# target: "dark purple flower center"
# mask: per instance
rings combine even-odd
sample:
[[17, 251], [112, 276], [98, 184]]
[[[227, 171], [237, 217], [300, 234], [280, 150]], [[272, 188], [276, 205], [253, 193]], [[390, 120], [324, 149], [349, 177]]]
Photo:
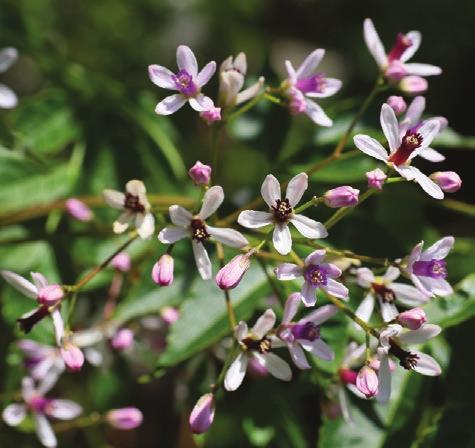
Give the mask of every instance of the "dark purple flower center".
[[322, 93], [325, 86], [325, 77], [324, 73], [318, 73], [310, 77], [301, 79], [299, 79], [295, 84], [298, 89], [303, 93]]
[[418, 276], [422, 276], [434, 278], [438, 279], [440, 278], [445, 279], [448, 274], [445, 260], [439, 260], [433, 259], [429, 261], [418, 261], [414, 262], [413, 267], [413, 273]]
[[132, 194], [127, 192], [126, 194], [125, 192], [124, 208], [125, 208], [132, 211], [136, 213], [143, 213], [145, 210], [144, 206], [140, 203], [140, 200], [138, 196]]
[[26, 333], [29, 333], [33, 327], [45, 317], [50, 314], [48, 306], [40, 306], [38, 309], [26, 317], [17, 319], [20, 329]]
[[177, 74], [172, 76], [172, 79], [178, 91], [184, 95], [190, 97], [195, 95], [198, 90], [196, 85], [194, 84], [192, 76], [187, 71], [182, 69]]
[[192, 237], [195, 241], [202, 242], [206, 240], [210, 237], [210, 234], [207, 232], [205, 224], [201, 219], [193, 219], [191, 222]]
[[420, 147], [423, 141], [423, 137], [412, 129], [409, 129], [405, 134], [402, 140], [400, 147], [389, 157], [389, 161], [393, 163], [398, 166], [406, 162], [410, 156], [416, 149]]
[[44, 414], [51, 400], [48, 399], [41, 396], [34, 396], [28, 403], [28, 405], [32, 411]]
[[392, 339], [389, 339], [390, 348], [389, 351], [392, 355], [399, 359], [401, 366], [407, 370], [415, 369], [414, 368], [417, 364], [419, 356], [403, 349]]
[[399, 60], [403, 54], [408, 48], [412, 46], [413, 42], [402, 33], [398, 33], [395, 44], [391, 50], [388, 55], [388, 62], [391, 62], [395, 60]]
[[254, 339], [250, 337], [247, 337], [241, 341], [246, 346], [247, 350], [251, 350], [256, 351], [262, 354], [269, 352], [271, 348], [271, 342], [269, 338], [265, 337], [261, 339]]
[[276, 202], [276, 206], [272, 206], [272, 211], [276, 222], [283, 223], [288, 221], [290, 217], [293, 212], [293, 210], [288, 199], [286, 198], [282, 200], [277, 198]]
[[371, 286], [377, 298], [384, 302], [391, 303], [393, 303], [396, 299], [394, 291], [388, 288], [384, 285], [375, 283], [372, 283]]
[[291, 327], [291, 332], [295, 339], [313, 341], [320, 337], [320, 328], [312, 322], [308, 321], [302, 324], [293, 324]]
[[321, 266], [317, 265], [311, 265], [305, 268], [304, 277], [307, 282], [317, 287], [322, 286], [326, 286], [328, 281], [327, 274]]

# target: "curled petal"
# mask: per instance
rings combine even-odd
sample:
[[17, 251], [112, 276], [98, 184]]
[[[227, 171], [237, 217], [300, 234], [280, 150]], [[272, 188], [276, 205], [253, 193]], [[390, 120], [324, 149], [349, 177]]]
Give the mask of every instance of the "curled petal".
[[422, 38], [422, 34], [418, 31], [411, 31], [407, 33], [405, 37], [411, 42], [411, 44], [404, 52], [399, 59], [403, 62], [405, 62], [411, 58], [419, 48]]
[[398, 166], [394, 167], [399, 173], [403, 177], [410, 181], [413, 180], [420, 185], [423, 190], [429, 195], [434, 198], [439, 200], [444, 198], [444, 194], [440, 187], [433, 181], [427, 176], [414, 166]]

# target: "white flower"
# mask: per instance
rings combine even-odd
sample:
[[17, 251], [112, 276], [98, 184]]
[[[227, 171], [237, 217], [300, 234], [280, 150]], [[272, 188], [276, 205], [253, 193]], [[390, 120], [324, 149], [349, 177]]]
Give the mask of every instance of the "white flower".
[[304, 237], [313, 239], [324, 238], [329, 234], [322, 224], [302, 215], [294, 213], [294, 207], [298, 204], [308, 187], [308, 176], [304, 173], [300, 173], [291, 179], [287, 187], [286, 195], [284, 199], [281, 198], [281, 190], [280, 185], [276, 178], [272, 175], [268, 175], [264, 181], [261, 188], [261, 193], [264, 200], [270, 208], [269, 212], [254, 211], [248, 210], [241, 212], [238, 218], [238, 223], [247, 228], [260, 228], [270, 224], [274, 224], [273, 239], [273, 243], [276, 250], [283, 255], [290, 253], [292, 246], [292, 241], [288, 224], [290, 221]]
[[234, 391], [240, 386], [246, 373], [249, 358], [252, 358], [265, 368], [270, 374], [279, 379], [285, 381], [290, 381], [292, 377], [292, 373], [288, 364], [278, 356], [271, 352], [272, 344], [271, 340], [267, 335], [274, 326], [276, 319], [275, 313], [271, 309], [267, 309], [260, 317], [250, 331], [246, 323], [241, 321], [235, 329], [235, 336], [240, 346], [241, 351], [231, 364], [225, 375], [224, 386], [227, 391]]
[[129, 226], [129, 222], [135, 218], [135, 226], [140, 237], [146, 239], [151, 237], [155, 228], [154, 216], [151, 212], [151, 207], [146, 195], [146, 189], [144, 183], [139, 180], [129, 180], [126, 185], [126, 191], [125, 193], [114, 190], [106, 189], [103, 193], [104, 199], [110, 206], [124, 211], [113, 224], [113, 232], [119, 234], [125, 232]]
[[[8, 47], [0, 50], [0, 73], [7, 71], [16, 61], [18, 57], [18, 53], [16, 49], [11, 47]], [[0, 84], [0, 108], [8, 109], [13, 108], [17, 105], [18, 100], [16, 95], [10, 88], [3, 84]]]
[[393, 168], [403, 177], [410, 181], [414, 181], [419, 184], [424, 191], [431, 196], [437, 199], [443, 199], [444, 193], [437, 184], [415, 167], [410, 165], [412, 160], [428, 147], [435, 136], [439, 133], [440, 125], [437, 119], [426, 120], [418, 129], [408, 129], [402, 137], [400, 133], [399, 126], [394, 110], [386, 103], [382, 105], [380, 117], [381, 125], [385, 136], [388, 142], [390, 151], [388, 154], [386, 149], [376, 140], [370, 136], [359, 134], [354, 137], [354, 142], [358, 149], [368, 155], [384, 162]]
[[224, 244], [232, 247], [241, 248], [248, 244], [247, 239], [239, 232], [230, 228], [219, 228], [210, 226], [206, 223], [206, 219], [212, 215], [219, 207], [224, 199], [224, 193], [221, 186], [213, 186], [207, 190], [204, 196], [202, 206], [198, 214], [194, 216], [187, 210], [180, 206], [174, 205], [169, 208], [170, 219], [174, 225], [162, 229], [158, 236], [159, 240], [165, 244], [171, 244], [188, 236], [192, 238], [192, 246], [197, 268], [202, 278], [206, 280], [210, 279], [212, 275], [212, 266], [207, 252], [203, 244], [210, 236]]

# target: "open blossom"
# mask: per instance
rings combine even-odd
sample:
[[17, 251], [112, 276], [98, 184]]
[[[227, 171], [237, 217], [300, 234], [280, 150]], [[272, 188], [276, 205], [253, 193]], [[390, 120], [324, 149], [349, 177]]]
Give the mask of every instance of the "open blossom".
[[190, 427], [193, 433], [197, 434], [201, 434], [207, 431], [213, 422], [214, 418], [215, 410], [215, 404], [214, 395], [211, 393], [207, 393], [200, 397], [200, 398], [195, 405], [189, 417], [189, 421]]
[[286, 94], [289, 99], [289, 106], [292, 114], [296, 114], [305, 113], [313, 121], [317, 124], [323, 126], [332, 126], [333, 122], [325, 113], [323, 110], [312, 98], [323, 98], [331, 96], [338, 92], [342, 85], [340, 80], [333, 78], [329, 78], [322, 72], [316, 72], [316, 69], [325, 54], [325, 49], [316, 49], [310, 54], [296, 70], [290, 61], [285, 61], [288, 77], [283, 84], [286, 89]]
[[170, 244], [187, 237], [191, 237], [192, 241], [192, 246], [197, 268], [202, 278], [206, 280], [210, 279], [212, 275], [212, 269], [210, 260], [207, 252], [204, 246], [204, 242], [212, 237], [224, 244], [232, 247], [241, 248], [248, 244], [247, 239], [239, 232], [230, 228], [219, 228], [209, 226], [206, 221], [219, 207], [222, 203], [224, 199], [224, 193], [222, 187], [218, 186], [213, 186], [205, 193], [201, 209], [197, 215], [192, 215], [189, 211], [178, 205], [174, 205], [169, 208], [170, 219], [174, 225], [165, 227], [160, 233], [158, 237], [161, 242], [165, 244]]
[[446, 171], [442, 172], [440, 171], [431, 174], [430, 178], [445, 192], [453, 193], [458, 191], [462, 185], [462, 180], [456, 172], [450, 171]]
[[80, 221], [85, 222], [90, 222], [93, 218], [93, 213], [91, 209], [83, 202], [75, 198], [71, 198], [66, 201], [65, 206], [66, 211], [74, 218]]
[[[15, 48], [11, 47], [7, 47], [0, 50], [0, 73], [7, 71], [16, 61], [18, 57], [18, 52]], [[8, 109], [13, 108], [17, 105], [18, 100], [16, 94], [10, 88], [5, 85], [0, 83], [0, 108]]]
[[417, 63], [406, 63], [415, 53], [418, 49], [420, 45], [422, 37], [420, 31], [411, 31], [406, 34], [399, 33], [396, 38], [396, 41], [392, 49], [387, 54], [371, 19], [367, 18], [364, 22], [364, 38], [368, 48], [385, 77], [392, 81], [399, 81], [408, 75], [427, 76], [438, 75], [442, 73], [441, 68], [433, 65]]
[[272, 224], [274, 225], [273, 238], [273, 243], [276, 250], [283, 255], [290, 253], [292, 246], [292, 242], [290, 230], [288, 226], [289, 222], [293, 224], [296, 228], [304, 237], [313, 239], [320, 238], [324, 238], [329, 234], [325, 228], [321, 223], [294, 212], [294, 208], [298, 204], [308, 187], [308, 176], [304, 173], [300, 173], [291, 179], [287, 187], [285, 198], [281, 198], [281, 188], [279, 182], [273, 175], [268, 175], [264, 181], [261, 188], [261, 193], [264, 200], [270, 209], [268, 212], [246, 210], [241, 212], [238, 218], [238, 223], [243, 226], [249, 228], [260, 228]]
[[46, 379], [51, 382], [55, 383], [59, 377], [65, 370], [65, 365], [58, 348], [53, 346], [44, 345], [32, 340], [27, 339], [23, 339], [17, 342], [17, 345], [24, 357], [24, 364], [28, 371], [30, 376], [36, 381], [42, 381]]
[[441, 369], [437, 361], [427, 354], [412, 349], [409, 351], [402, 347], [406, 345], [420, 344], [438, 335], [442, 329], [439, 326], [431, 324], [425, 324], [416, 330], [409, 330], [403, 329], [399, 324], [391, 324], [381, 331], [379, 340], [378, 355], [380, 363], [378, 372], [379, 388], [377, 399], [381, 402], [388, 402], [391, 391], [391, 371], [389, 361], [391, 356], [398, 359], [400, 366], [407, 370], [413, 370], [423, 375], [432, 376], [436, 376], [441, 374]]
[[376, 168], [375, 170], [368, 172], [366, 172], [366, 176], [368, 181], [368, 187], [370, 188], [374, 188], [380, 190], [382, 190], [383, 185], [387, 178], [387, 176], [380, 168]]
[[333, 305], [325, 305], [308, 314], [297, 322], [293, 322], [301, 300], [299, 293], [293, 293], [286, 301], [282, 322], [277, 331], [277, 337], [287, 345], [292, 359], [296, 366], [301, 369], [307, 369], [311, 368], [305, 356], [304, 350], [310, 352], [316, 356], [324, 360], [330, 361], [334, 359], [334, 354], [330, 347], [320, 338], [320, 325], [334, 315], [339, 310]]
[[423, 293], [430, 296], [449, 296], [453, 291], [451, 286], [446, 279], [448, 275], [445, 258], [453, 247], [455, 241], [453, 236], [448, 236], [441, 239], [424, 251], [422, 250], [424, 243], [423, 241], [416, 245], [406, 260], [404, 271], [410, 278], [418, 289]]
[[213, 101], [208, 97], [201, 93], [201, 88], [206, 85], [215, 72], [217, 64], [213, 61], [209, 62], [199, 73], [196, 57], [190, 48], [184, 45], [180, 45], [177, 49], [177, 64], [179, 71], [175, 74], [165, 67], [158, 65], [150, 65], [148, 69], [150, 80], [159, 87], [180, 92], [169, 96], [156, 105], [155, 112], [160, 115], [169, 115], [177, 111], [188, 101], [193, 109], [199, 112], [203, 112], [211, 109], [214, 105]]
[[225, 375], [224, 384], [225, 389], [229, 391], [234, 391], [240, 386], [246, 373], [249, 359], [253, 358], [260, 364], [265, 367], [270, 374], [279, 379], [285, 381], [290, 381], [292, 377], [292, 373], [288, 364], [278, 356], [271, 352], [272, 342], [268, 334], [274, 326], [276, 319], [275, 313], [271, 309], [267, 309], [259, 318], [250, 331], [246, 323], [242, 321], [236, 326], [235, 333], [235, 337], [240, 345], [241, 351], [233, 361], [230, 366]]
[[438, 119], [433, 119], [425, 121], [420, 127], [408, 129], [403, 136], [401, 136], [397, 119], [393, 110], [389, 105], [383, 104], [381, 110], [380, 119], [382, 128], [389, 145], [389, 155], [385, 148], [376, 140], [370, 136], [359, 134], [354, 137], [354, 142], [358, 149], [368, 155], [384, 162], [395, 170], [403, 177], [409, 181], [414, 181], [419, 184], [424, 191], [431, 196], [437, 199], [443, 199], [444, 193], [438, 185], [418, 169], [411, 165], [412, 160], [428, 147], [431, 143], [433, 139], [439, 132], [440, 124]]
[[360, 268], [356, 271], [358, 285], [368, 290], [367, 294], [358, 307], [355, 313], [358, 317], [367, 322], [369, 321], [373, 312], [376, 303], [378, 302], [380, 313], [386, 323], [396, 318], [399, 313], [395, 303], [399, 303], [407, 307], [411, 307], [423, 305], [429, 301], [429, 296], [423, 293], [413, 286], [394, 281], [401, 275], [399, 269], [395, 267], [389, 267], [383, 276], [375, 276], [371, 270], [367, 268]]
[[326, 251], [323, 249], [316, 250], [307, 256], [303, 267], [290, 263], [281, 263], [274, 271], [277, 278], [284, 281], [293, 280], [299, 277], [303, 277], [305, 281], [300, 294], [301, 299], [306, 307], [315, 305], [316, 301], [316, 292], [319, 288], [331, 295], [346, 300], [348, 299], [348, 289], [341, 283], [337, 282], [334, 278], [340, 277], [342, 272], [336, 265], [324, 262]]
[[62, 420], [70, 420], [75, 418], [81, 414], [82, 410], [81, 406], [70, 400], [58, 399], [49, 399], [44, 396], [51, 388], [55, 384], [51, 382], [42, 382], [36, 388], [32, 378], [26, 377], [22, 379], [22, 395], [23, 403], [17, 403], [11, 404], [4, 409], [2, 416], [4, 421], [11, 426], [16, 426], [22, 423], [26, 416], [27, 412], [31, 412], [34, 421], [36, 433], [42, 445], [48, 448], [55, 448], [57, 445], [57, 440], [50, 423], [48, 419], [51, 418]]
[[125, 232], [129, 226], [129, 222], [133, 219], [135, 220], [135, 226], [140, 237], [144, 239], [150, 238], [154, 231], [155, 226], [154, 217], [151, 211], [151, 207], [146, 195], [146, 189], [144, 183], [139, 180], [130, 180], [126, 185], [126, 193], [108, 189], [104, 190], [103, 195], [106, 202], [112, 207], [119, 209], [124, 210], [117, 220], [113, 223], [113, 232], [119, 234]]
[[231, 56], [224, 60], [220, 67], [219, 102], [223, 107], [231, 107], [242, 103], [249, 100], [257, 95], [259, 91], [262, 87], [265, 79], [261, 76], [256, 83], [244, 90], [242, 90], [247, 72], [247, 64], [246, 55], [241, 52], [234, 58]]
[[142, 412], [138, 409], [134, 407], [128, 407], [124, 408], [114, 409], [107, 412], [106, 417], [106, 421], [113, 427], [117, 429], [124, 430], [130, 430], [136, 428], [141, 425], [143, 420], [143, 416]]

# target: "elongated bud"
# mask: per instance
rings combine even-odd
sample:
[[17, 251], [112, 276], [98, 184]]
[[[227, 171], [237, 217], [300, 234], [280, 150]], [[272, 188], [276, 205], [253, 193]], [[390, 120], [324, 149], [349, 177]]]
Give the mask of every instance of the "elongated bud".
[[69, 215], [74, 218], [78, 220], [83, 222], [87, 222], [91, 221], [93, 217], [93, 213], [91, 209], [83, 202], [78, 199], [74, 198], [69, 198], [65, 204], [65, 208]]
[[456, 172], [450, 171], [446, 171], [444, 172], [436, 172], [430, 175], [430, 178], [445, 192], [453, 193], [458, 191], [462, 185], [462, 180]]
[[403, 326], [412, 330], [416, 330], [420, 328], [423, 324], [427, 322], [427, 318], [425, 313], [422, 308], [415, 308], [408, 310], [401, 313], [396, 318], [397, 322]]
[[407, 108], [407, 105], [403, 97], [399, 96], [389, 96], [386, 102], [392, 108], [396, 115], [399, 115], [405, 112]]
[[387, 179], [387, 176], [381, 169], [377, 168], [376, 169], [372, 171], [366, 172], [366, 176], [368, 181], [368, 187], [371, 188], [376, 188], [374, 189], [382, 190], [383, 185], [386, 179]]
[[353, 370], [346, 368], [341, 368], [339, 371], [339, 375], [341, 380], [343, 384], [356, 384], [357, 372]]
[[74, 344], [70, 342], [66, 342], [60, 349], [61, 356], [69, 372], [78, 372], [82, 367], [84, 363], [84, 356], [80, 348]]
[[233, 258], [224, 266], [220, 269], [216, 276], [216, 282], [220, 289], [232, 289], [236, 287], [240, 282], [246, 272], [250, 266], [250, 257], [248, 253], [244, 255], [238, 255]]
[[324, 201], [327, 206], [332, 208], [336, 208], [356, 205], [358, 203], [359, 193], [360, 191], [349, 186], [342, 186], [334, 189], [328, 190], [324, 195]]
[[213, 422], [214, 418], [215, 410], [214, 394], [208, 393], [200, 397], [200, 398], [195, 405], [190, 415], [189, 420], [190, 427], [193, 433], [197, 434], [201, 434], [207, 431]]
[[132, 330], [124, 328], [118, 331], [111, 340], [111, 344], [113, 348], [119, 351], [125, 350], [133, 346], [134, 340], [134, 334]]
[[179, 319], [179, 313], [178, 309], [175, 308], [170, 306], [166, 306], [160, 310], [160, 316], [164, 322], [170, 325], [172, 324]]
[[359, 370], [356, 380], [356, 386], [358, 390], [366, 396], [366, 398], [370, 398], [374, 397], [377, 393], [379, 384], [378, 377], [375, 371], [370, 367], [365, 365]]
[[131, 260], [129, 255], [125, 252], [121, 252], [115, 256], [111, 262], [111, 266], [115, 269], [122, 272], [127, 272], [130, 270], [131, 266]]
[[56, 284], [52, 284], [44, 287], [39, 290], [38, 297], [38, 303], [49, 307], [54, 305], [61, 301], [64, 296], [64, 292], [61, 286]]
[[200, 185], [208, 185], [210, 181], [211, 177], [212, 169], [210, 166], [203, 164], [198, 160], [193, 167], [187, 172], [195, 184]]
[[152, 278], [155, 283], [161, 286], [169, 286], [173, 282], [174, 276], [174, 260], [172, 256], [168, 254], [163, 254], [154, 266], [152, 270]]
[[130, 430], [136, 428], [141, 425], [143, 420], [143, 416], [142, 412], [138, 409], [134, 407], [128, 407], [124, 408], [114, 409], [107, 412], [106, 417], [107, 422], [113, 427], [117, 429], [124, 430]]
[[221, 121], [221, 108], [219, 107], [212, 107], [212, 108], [206, 111], [204, 111], [200, 113], [200, 117], [209, 125], [210, 125], [215, 122], [220, 121]]
[[428, 87], [428, 83], [426, 79], [418, 76], [406, 76], [400, 81], [399, 86], [400, 90], [406, 93], [411, 95], [415, 95], [420, 94], [426, 91]]

